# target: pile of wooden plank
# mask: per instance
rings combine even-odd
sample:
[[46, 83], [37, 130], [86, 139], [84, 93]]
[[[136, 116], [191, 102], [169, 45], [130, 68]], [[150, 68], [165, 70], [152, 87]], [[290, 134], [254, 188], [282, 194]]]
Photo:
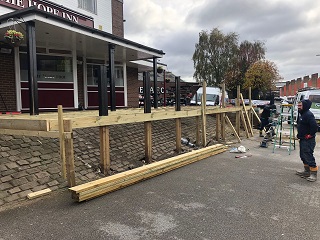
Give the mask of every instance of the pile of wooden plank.
[[164, 173], [178, 168], [186, 165], [209, 157], [226, 151], [226, 146], [221, 144], [216, 144], [216, 145], [193, 151], [180, 155], [164, 160], [146, 165], [124, 172], [110, 176], [97, 180], [73, 187], [68, 189], [72, 192], [72, 197], [79, 202], [91, 199], [105, 194], [136, 183], [144, 180]]

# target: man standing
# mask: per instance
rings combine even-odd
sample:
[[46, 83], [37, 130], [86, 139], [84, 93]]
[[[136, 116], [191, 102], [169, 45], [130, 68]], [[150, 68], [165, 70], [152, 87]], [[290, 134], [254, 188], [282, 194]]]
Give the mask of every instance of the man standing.
[[309, 110], [311, 106], [312, 102], [307, 99], [298, 103], [298, 110], [299, 114], [298, 121], [298, 131], [297, 138], [299, 139], [300, 147], [300, 157], [304, 165], [304, 171], [297, 171], [296, 174], [302, 177], [307, 179], [308, 181], [313, 182], [317, 180], [317, 172], [318, 168], [316, 164], [315, 159], [313, 155], [314, 149], [316, 144], [315, 137], [318, 127], [313, 113]]

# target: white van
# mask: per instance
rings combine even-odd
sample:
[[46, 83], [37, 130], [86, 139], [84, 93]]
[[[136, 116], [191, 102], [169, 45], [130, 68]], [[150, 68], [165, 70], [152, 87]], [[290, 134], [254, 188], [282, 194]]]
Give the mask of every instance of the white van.
[[[207, 87], [206, 90], [206, 105], [209, 106], [215, 106], [220, 104], [221, 103], [222, 91], [220, 88], [214, 87]], [[196, 93], [193, 97], [190, 102], [191, 105], [201, 105], [201, 101], [203, 93], [203, 87], [202, 87], [198, 89]], [[227, 104], [228, 100], [228, 95], [226, 91], [225, 93], [225, 101]]]
[[295, 98], [293, 103], [294, 111], [293, 113], [294, 117], [294, 122], [296, 125], [297, 121], [298, 112], [298, 108], [297, 104], [304, 99], [308, 99], [313, 102], [312, 103], [310, 110], [313, 113], [318, 124], [319, 127], [320, 125], [320, 89], [310, 88], [306, 89], [302, 89], [298, 91]]

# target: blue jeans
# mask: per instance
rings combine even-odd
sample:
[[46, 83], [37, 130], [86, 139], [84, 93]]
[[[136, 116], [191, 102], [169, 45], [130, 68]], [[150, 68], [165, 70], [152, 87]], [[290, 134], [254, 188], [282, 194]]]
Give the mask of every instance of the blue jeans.
[[300, 157], [303, 163], [311, 167], [315, 167], [317, 166], [313, 155], [316, 143], [315, 138], [312, 138], [307, 140], [303, 139], [300, 139]]

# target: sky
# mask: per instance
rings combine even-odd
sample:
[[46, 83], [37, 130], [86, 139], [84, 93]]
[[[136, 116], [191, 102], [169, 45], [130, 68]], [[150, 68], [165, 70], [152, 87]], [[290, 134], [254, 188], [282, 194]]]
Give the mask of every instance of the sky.
[[266, 47], [266, 58], [276, 64], [280, 74], [284, 80], [290, 80], [316, 73], [320, 73], [320, 57], [315, 56], [320, 53], [320, 1], [311, 0], [185, 0], [124, 0], [124, 24], [125, 38], [165, 52], [165, 56], [160, 61], [168, 65], [167, 70], [187, 81], [193, 81], [194, 68], [192, 58], [200, 31], [209, 31], [216, 27], [225, 34], [232, 32], [239, 34], [239, 43], [245, 40], [252, 42], [256, 40], [263, 41]]

